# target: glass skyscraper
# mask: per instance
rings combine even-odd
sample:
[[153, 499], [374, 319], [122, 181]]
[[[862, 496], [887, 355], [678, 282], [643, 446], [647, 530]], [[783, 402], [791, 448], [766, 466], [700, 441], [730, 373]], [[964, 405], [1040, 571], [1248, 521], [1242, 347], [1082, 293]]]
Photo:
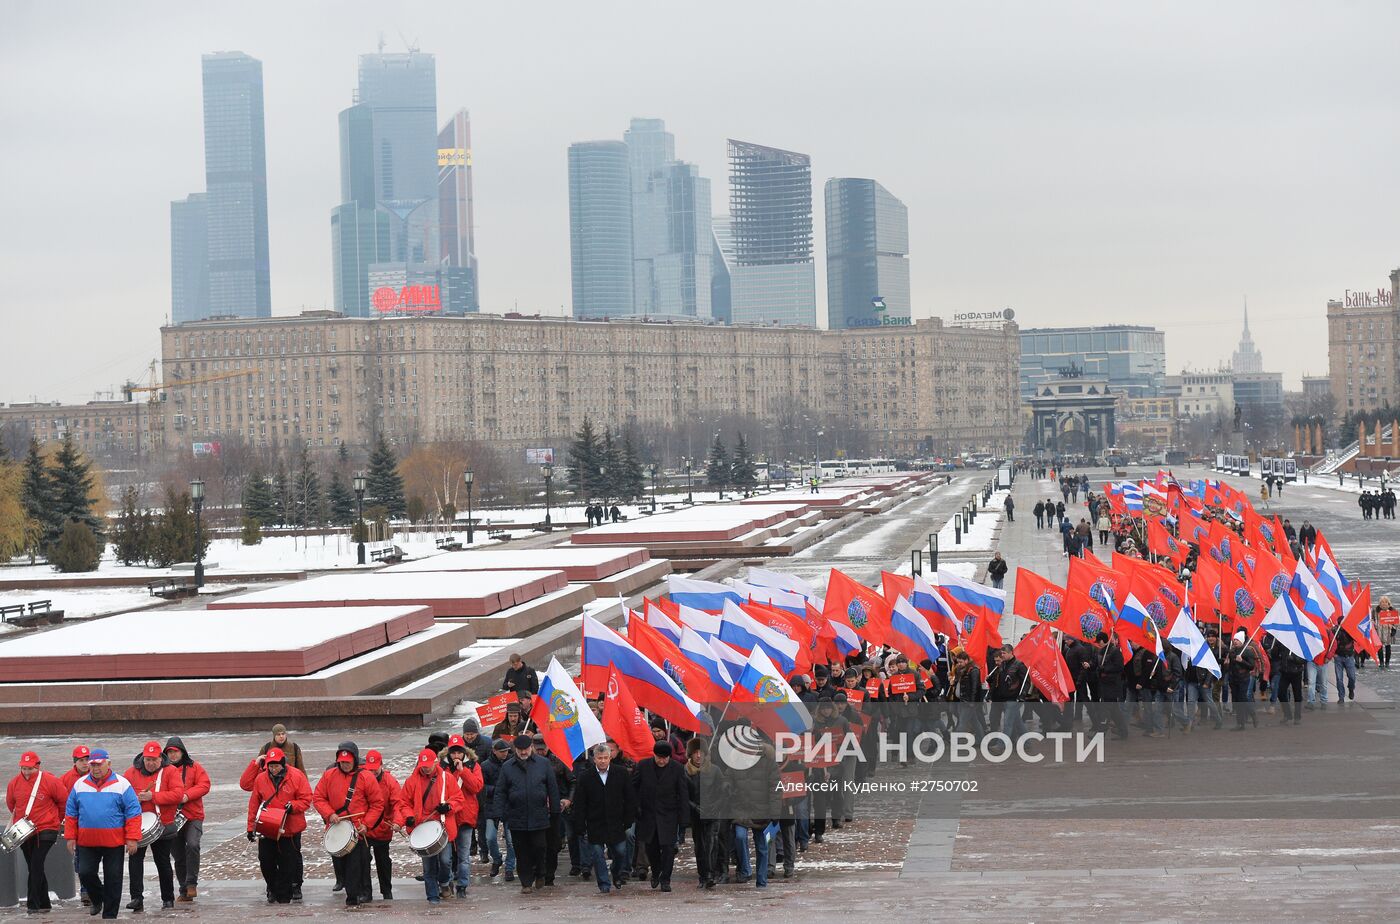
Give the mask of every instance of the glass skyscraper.
[[634, 287], [632, 188], [628, 145], [624, 142], [604, 140], [571, 144], [568, 151], [571, 270], [573, 313], [575, 317], [626, 316], [634, 313]]
[[440, 245], [440, 264], [455, 270], [451, 277], [460, 281], [454, 302], [468, 312], [479, 311], [478, 274], [474, 243], [474, 210], [472, 180], [472, 154], [469, 112], [460, 108], [439, 132], [437, 156]]
[[435, 66], [433, 55], [414, 52], [368, 54], [360, 56], [355, 104], [340, 113], [340, 141], [342, 204], [332, 211], [335, 308], [355, 317], [370, 314], [369, 273], [376, 265], [395, 264], [405, 274], [417, 273], [423, 265], [435, 265], [441, 260], [438, 199], [439, 180]]
[[910, 284], [908, 256], [908, 211], [904, 204], [873, 179], [834, 178], [825, 183], [828, 307], [828, 327], [838, 329], [911, 323]]
[[1034, 328], [1021, 330], [1020, 387], [1022, 398], [1029, 398], [1061, 378], [1061, 370], [1078, 369], [1086, 376], [1107, 379], [1111, 389], [1132, 398], [1157, 396], [1163, 387], [1165, 376], [1165, 334], [1152, 327], [1125, 325], [1103, 326], [1068, 328]]
[[221, 52], [202, 56], [206, 182], [207, 232], [209, 292], [207, 316], [268, 317], [271, 313], [262, 62], [240, 52]]
[[209, 292], [209, 267], [207, 242], [208, 224], [207, 199], [204, 193], [192, 193], [185, 199], [172, 202], [170, 207], [171, 221], [171, 275], [172, 303], [171, 320], [174, 324], [203, 319], [208, 316]]
[[812, 204], [810, 159], [807, 155], [730, 139], [727, 146], [730, 165], [730, 222], [736, 260], [730, 269], [732, 321], [736, 322], [773, 323], [816, 327], [815, 273], [812, 252]]

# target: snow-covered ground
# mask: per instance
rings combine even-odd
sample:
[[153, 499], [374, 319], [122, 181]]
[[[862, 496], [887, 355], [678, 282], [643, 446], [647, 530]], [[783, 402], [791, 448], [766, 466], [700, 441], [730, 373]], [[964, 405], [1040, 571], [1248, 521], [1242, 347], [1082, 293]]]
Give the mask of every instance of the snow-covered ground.
[[[165, 602], [162, 598], [152, 597], [144, 586], [130, 587], [79, 589], [43, 589], [6, 591], [0, 592], [0, 606], [26, 604], [39, 600], [50, 600], [52, 609], [65, 611], [65, 620], [85, 619], [122, 611], [158, 605]], [[0, 625], [0, 633], [15, 631], [19, 628], [8, 623]]]
[[1004, 516], [1003, 504], [1008, 492], [1004, 490], [993, 492], [985, 507], [978, 508], [975, 520], [970, 527], [964, 529], [960, 544], [955, 544], [955, 522], [951, 517], [938, 534], [938, 546], [940, 553], [955, 554], [960, 552], [985, 551], [993, 548], [993, 533]]

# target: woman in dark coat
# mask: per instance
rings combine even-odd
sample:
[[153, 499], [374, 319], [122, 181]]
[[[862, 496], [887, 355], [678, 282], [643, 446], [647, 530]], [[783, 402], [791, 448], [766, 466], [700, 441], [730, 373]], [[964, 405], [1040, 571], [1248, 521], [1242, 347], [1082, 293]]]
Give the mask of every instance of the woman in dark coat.
[[669, 891], [681, 823], [689, 818], [689, 790], [684, 769], [673, 757], [671, 745], [666, 740], [655, 743], [653, 757], [638, 764], [633, 780], [639, 806], [635, 832], [636, 843], [645, 844], [651, 870], [650, 879], [651, 887]]

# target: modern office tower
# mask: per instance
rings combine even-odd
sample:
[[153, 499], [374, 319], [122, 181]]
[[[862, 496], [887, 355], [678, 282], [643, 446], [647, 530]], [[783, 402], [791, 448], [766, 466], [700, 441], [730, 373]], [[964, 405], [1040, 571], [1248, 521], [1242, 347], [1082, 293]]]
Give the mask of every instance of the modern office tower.
[[454, 305], [460, 305], [464, 311], [474, 312], [479, 310], [478, 270], [474, 238], [473, 174], [470, 117], [467, 109], [459, 109], [439, 131], [437, 152], [440, 252], [440, 266], [453, 268], [451, 277], [459, 283], [454, 286]]
[[1156, 397], [1162, 391], [1165, 374], [1165, 334], [1156, 328], [1130, 325], [1107, 326], [1021, 329], [1020, 390], [1022, 399], [1028, 399], [1064, 377], [1063, 372], [1074, 370], [1086, 377], [1106, 379], [1111, 390], [1132, 398]]
[[825, 184], [828, 308], [828, 326], [832, 329], [911, 324], [911, 314], [908, 251], [908, 211], [905, 205], [874, 179], [832, 178]]
[[605, 140], [573, 143], [568, 152], [572, 296], [574, 317], [624, 316], [634, 314], [633, 221], [628, 147], [625, 142]]
[[712, 245], [711, 278], [711, 310], [713, 319], [729, 325], [732, 321], [731, 286], [731, 271], [734, 257], [733, 242], [730, 219], [728, 215], [713, 216], [711, 233]]
[[[332, 214], [336, 308], [350, 315], [370, 314], [368, 267], [394, 261], [413, 273], [419, 264], [437, 265], [440, 258], [435, 62], [432, 55], [411, 51], [361, 55], [359, 62], [359, 84], [353, 105], [340, 113], [342, 203]], [[388, 226], [388, 243], [384, 250], [381, 223]]]
[[209, 270], [207, 240], [208, 229], [207, 196], [202, 193], [192, 193], [186, 199], [174, 201], [170, 205], [171, 228], [171, 320], [174, 324], [203, 319], [209, 316]]
[[807, 155], [730, 139], [727, 146], [730, 165], [730, 214], [736, 264], [731, 268], [732, 320], [736, 322], [816, 326], [815, 274], [812, 253], [812, 207], [810, 159]]
[[206, 182], [208, 272], [209, 293], [206, 316], [268, 317], [271, 313], [262, 62], [240, 52], [221, 52], [202, 56]]

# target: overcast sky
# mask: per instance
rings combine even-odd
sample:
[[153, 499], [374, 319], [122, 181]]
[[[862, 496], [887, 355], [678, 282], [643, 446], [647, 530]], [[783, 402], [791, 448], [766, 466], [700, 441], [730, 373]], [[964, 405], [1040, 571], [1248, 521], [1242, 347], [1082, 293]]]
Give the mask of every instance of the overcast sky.
[[439, 122], [461, 105], [472, 112], [482, 310], [564, 313], [570, 304], [566, 148], [574, 140], [621, 137], [631, 116], [664, 117], [679, 153], [713, 180], [715, 213], [727, 211], [727, 136], [810, 153], [817, 211], [818, 302], [824, 307], [822, 185], [829, 176], [873, 176], [909, 205], [914, 316], [1014, 307], [1023, 326], [1111, 323], [1155, 324], [1167, 330], [1168, 369], [1214, 367], [1234, 350], [1244, 296], [1266, 365], [1295, 387], [1300, 374], [1326, 374], [1325, 301], [1347, 289], [1377, 289], [1400, 260], [1396, 229], [1400, 5], [1390, 2], [887, 3], [883, 2], [529, 3], [244, 2], [211, 4], [0, 1], [0, 186], [8, 219], [0, 223], [0, 401], [85, 399], [145, 370], [170, 311], [169, 201], [204, 188], [200, 53], [240, 49], [264, 62], [273, 313], [332, 305], [329, 212], [339, 202], [337, 112], [351, 102], [358, 54], [413, 44], [437, 56]]

